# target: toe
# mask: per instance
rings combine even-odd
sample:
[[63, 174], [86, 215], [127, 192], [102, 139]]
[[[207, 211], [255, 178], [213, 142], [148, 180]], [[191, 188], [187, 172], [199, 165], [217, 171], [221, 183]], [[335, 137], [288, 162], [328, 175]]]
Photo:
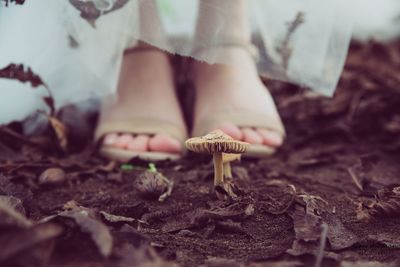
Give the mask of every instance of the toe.
[[115, 133], [110, 133], [112, 134], [108, 134], [104, 137], [103, 142], [104, 145], [109, 146], [113, 145], [118, 139], [118, 135]]
[[133, 139], [132, 135], [128, 134], [124, 134], [120, 135], [113, 145], [114, 147], [126, 149], [127, 148], [129, 144]]
[[236, 125], [232, 123], [226, 122], [227, 123], [223, 123], [217, 128], [222, 131], [226, 134], [237, 140], [242, 140], [243, 138], [243, 134], [241, 130]]
[[283, 142], [283, 136], [278, 133], [270, 130], [264, 129], [257, 129], [257, 132], [262, 136], [263, 140], [263, 144], [268, 146], [277, 147], [281, 146]]
[[263, 138], [259, 133], [254, 130], [250, 128], [242, 128], [243, 138], [244, 141], [249, 143], [252, 144], [262, 144], [263, 142]]
[[149, 136], [145, 135], [139, 135], [135, 137], [129, 142], [128, 147], [126, 148], [130, 150], [133, 151], [143, 152], [148, 150], [149, 138], [150, 140]]
[[179, 153], [183, 150], [182, 149], [180, 142], [177, 140], [168, 135], [164, 134], [157, 134], [149, 140], [149, 149], [150, 151], [154, 151], [170, 153]]

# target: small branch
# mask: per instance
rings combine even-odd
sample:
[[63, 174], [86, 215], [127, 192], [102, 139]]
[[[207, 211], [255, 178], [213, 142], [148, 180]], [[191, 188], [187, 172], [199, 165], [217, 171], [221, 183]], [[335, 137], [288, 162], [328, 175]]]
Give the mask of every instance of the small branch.
[[350, 175], [350, 176], [358, 189], [362, 192], [363, 190], [363, 186], [359, 180], [357, 176], [351, 167], [347, 168], [347, 170]]
[[324, 253], [326, 245], [327, 236], [328, 230], [328, 226], [326, 223], [322, 223], [321, 227], [322, 229], [320, 239], [320, 244], [316, 258], [315, 265], [313, 266], [317, 267], [321, 267], [322, 261], [324, 257]]

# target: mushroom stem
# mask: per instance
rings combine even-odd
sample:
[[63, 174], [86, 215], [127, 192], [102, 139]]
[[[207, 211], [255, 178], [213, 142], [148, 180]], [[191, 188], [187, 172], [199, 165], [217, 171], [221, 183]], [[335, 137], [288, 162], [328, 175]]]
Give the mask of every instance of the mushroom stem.
[[224, 172], [223, 165], [222, 154], [221, 152], [217, 152], [213, 154], [214, 172], [214, 185], [216, 186], [224, 183]]
[[232, 178], [233, 177], [231, 169], [230, 162], [225, 162], [227, 163], [223, 163], [223, 166], [224, 176], [228, 178]]

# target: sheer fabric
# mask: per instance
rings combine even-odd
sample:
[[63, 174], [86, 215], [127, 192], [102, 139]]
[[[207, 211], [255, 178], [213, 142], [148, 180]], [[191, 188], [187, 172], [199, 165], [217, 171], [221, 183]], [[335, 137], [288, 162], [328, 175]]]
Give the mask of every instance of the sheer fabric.
[[[229, 45], [239, 45], [247, 42], [243, 36], [251, 35], [259, 51], [257, 59], [260, 74], [269, 78], [283, 80], [309, 87], [325, 95], [332, 95], [337, 84], [345, 59], [352, 31], [351, 10], [348, 1], [344, 0], [206, 0], [33, 0], [21, 5], [12, 5], [0, 8], [0, 69], [11, 63], [23, 64], [41, 77], [51, 90], [58, 108], [70, 103], [74, 103], [95, 97], [99, 97], [115, 92], [123, 53], [126, 48], [132, 47], [140, 40], [158, 47], [171, 53], [187, 56], [210, 63], [239, 64], [231, 61], [219, 48]], [[32, 90], [30, 85], [7, 79], [0, 79], [0, 124], [23, 118], [37, 109], [46, 109], [40, 98], [47, 93], [40, 88]], [[241, 2], [246, 7], [234, 8], [234, 2]], [[245, 20], [249, 20], [249, 27], [245, 27]]]

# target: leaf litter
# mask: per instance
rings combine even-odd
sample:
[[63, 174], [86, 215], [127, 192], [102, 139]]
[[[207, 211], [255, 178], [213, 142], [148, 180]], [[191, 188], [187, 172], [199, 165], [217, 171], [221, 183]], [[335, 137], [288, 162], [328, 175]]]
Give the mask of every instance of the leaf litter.
[[[156, 169], [174, 183], [172, 194], [162, 202], [144, 199], [137, 187], [140, 178], [148, 169], [148, 163], [135, 159], [121, 166], [100, 157], [94, 152], [95, 145], [73, 138], [74, 127], [69, 126], [67, 131], [52, 125], [38, 136], [25, 136], [18, 122], [0, 128], [0, 213], [0, 240], [12, 240], [2, 256], [3, 262], [22, 265], [34, 258], [37, 264], [87, 266], [88, 261], [109, 266], [131, 266], [140, 262], [149, 266], [220, 266], [217, 264], [237, 266], [395, 266], [400, 251], [397, 185], [400, 181], [398, 164], [400, 121], [400, 106], [397, 69], [400, 65], [400, 42], [385, 45], [371, 42], [367, 44], [353, 43], [346, 67], [334, 99], [327, 99], [291, 85], [271, 81], [267, 84], [275, 96], [288, 132], [287, 142], [277, 154], [262, 160], [245, 160], [233, 168], [235, 182], [243, 192], [237, 199], [224, 202], [218, 201], [209, 193], [208, 186], [211, 182], [209, 160], [199, 157], [187, 157], [177, 162], [159, 162]], [[65, 182], [57, 186], [39, 186], [38, 176], [50, 168], [57, 168], [65, 172]], [[13, 68], [24, 72], [11, 77], [27, 82], [30, 74], [35, 86], [38, 80], [34, 73], [25, 67]], [[65, 125], [64, 117], [54, 112], [50, 114]], [[46, 98], [47, 103], [54, 106], [54, 100]], [[96, 125], [93, 117], [89, 128]]]

